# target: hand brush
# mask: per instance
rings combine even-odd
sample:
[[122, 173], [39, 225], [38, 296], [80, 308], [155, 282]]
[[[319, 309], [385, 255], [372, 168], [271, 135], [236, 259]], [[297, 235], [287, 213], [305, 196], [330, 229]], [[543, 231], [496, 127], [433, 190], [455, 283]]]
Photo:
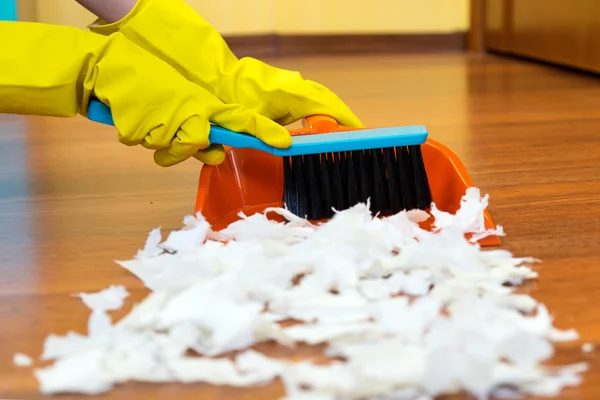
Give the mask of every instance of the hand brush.
[[[268, 145], [251, 135], [231, 131], [219, 126], [210, 126], [209, 142], [237, 148], [251, 148], [282, 157], [284, 176], [283, 201], [288, 210], [294, 214], [314, 221], [331, 218], [337, 210], [349, 208], [360, 202], [370, 202], [371, 212], [383, 215], [390, 215], [404, 210], [429, 208], [431, 204], [431, 194], [420, 146], [426, 141], [428, 133], [424, 126], [402, 126], [370, 129], [339, 126], [334, 119], [326, 116], [312, 116], [306, 118], [307, 128], [290, 131], [293, 145], [284, 149], [276, 148]], [[87, 119], [114, 126], [110, 108], [94, 99], [90, 102]]]

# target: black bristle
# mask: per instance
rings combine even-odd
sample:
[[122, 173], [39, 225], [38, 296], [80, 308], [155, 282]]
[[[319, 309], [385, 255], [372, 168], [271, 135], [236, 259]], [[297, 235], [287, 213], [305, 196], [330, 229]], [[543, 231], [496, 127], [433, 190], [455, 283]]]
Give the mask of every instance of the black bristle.
[[347, 152], [342, 152], [338, 153], [339, 158], [340, 172], [342, 177], [341, 182], [343, 190], [344, 208], [351, 207], [350, 200], [348, 196], [349, 175], [348, 170]]
[[381, 170], [384, 171], [383, 180], [383, 186], [384, 196], [382, 200], [383, 206], [381, 213], [384, 214], [389, 214], [390, 207], [388, 194], [389, 190], [389, 185], [386, 166], [385, 162], [384, 151], [383, 149], [377, 149], [378, 161], [380, 165]]
[[294, 210], [290, 209], [293, 213], [303, 218], [307, 216], [306, 208], [307, 198], [307, 193], [305, 188], [302, 161], [302, 156], [294, 156], [296, 157], [291, 157], [292, 161], [292, 175], [294, 183], [294, 195], [297, 196], [297, 203], [296, 201], [297, 208]]
[[322, 209], [321, 196], [322, 191], [319, 182], [320, 171], [316, 170], [320, 166], [318, 154], [304, 155], [304, 164], [305, 182], [307, 194], [306, 198], [307, 200], [307, 214], [310, 219], [315, 220], [320, 219], [320, 213]]
[[[340, 172], [343, 178], [348, 176], [347, 172], [346, 153], [344, 152], [336, 153], [336, 154], [339, 158]], [[346, 191], [347, 182], [345, 178], [342, 181], [343, 188], [344, 186], [344, 191]]]
[[390, 211], [389, 209], [390, 214], [394, 214], [402, 211], [404, 206], [403, 197], [398, 195], [401, 183], [400, 182], [396, 156], [393, 148], [386, 148], [384, 151], [386, 166], [388, 177], [388, 190], [387, 192]]
[[283, 200], [284, 206], [291, 210], [295, 210], [298, 209], [298, 203], [297, 205], [298, 197], [295, 188], [295, 182], [292, 175], [291, 165], [291, 161], [290, 157], [283, 157], [284, 188], [284, 196]]
[[314, 220], [330, 218], [334, 215], [334, 210], [344, 210], [361, 202], [365, 203], [370, 199], [371, 211], [375, 214], [385, 215], [394, 214], [407, 209], [426, 209], [431, 205], [432, 197], [420, 145], [403, 147], [287, 157], [283, 157], [284, 187], [284, 202], [288, 209], [296, 215]]
[[333, 214], [332, 207], [334, 203], [334, 198], [332, 182], [330, 176], [331, 169], [329, 160], [330, 154], [323, 154], [320, 159], [320, 167], [321, 173], [320, 177], [321, 183], [321, 188], [323, 192], [321, 208], [320, 213], [323, 218], [331, 218]]
[[380, 150], [369, 150], [369, 156], [372, 168], [373, 189], [371, 196], [371, 209], [373, 213], [385, 213], [387, 209], [386, 202], [386, 187], [385, 183], [386, 179], [385, 168]]
[[361, 183], [362, 182], [361, 163], [363, 158], [362, 155], [362, 151], [354, 151], [351, 153], [353, 161], [354, 171], [357, 184], [357, 186], [354, 203], [356, 204], [362, 202], [366, 202], [366, 197], [364, 200], [363, 197]]
[[360, 189], [360, 202], [366, 203], [372, 196], [372, 182], [373, 178], [372, 169], [369, 157], [369, 151], [360, 151], [357, 166], [358, 173], [357, 173]]
[[397, 194], [403, 198], [404, 206], [407, 209], [412, 209], [415, 207], [415, 203], [413, 169], [410, 163], [411, 160], [408, 147], [400, 147], [398, 154], [398, 167], [399, 179], [401, 183], [401, 191]]
[[335, 197], [334, 202], [334, 208], [339, 211], [341, 211], [347, 208], [346, 205], [344, 188], [343, 183], [343, 176], [341, 172], [341, 166], [340, 157], [339, 153], [334, 153], [332, 163], [332, 174], [331, 176], [333, 188], [333, 192]]
[[346, 197], [348, 200], [348, 207], [351, 207], [359, 203], [359, 185], [358, 178], [356, 174], [355, 163], [354, 155], [349, 152], [346, 155], [346, 178], [347, 184], [345, 189], [346, 191]]
[[416, 203], [415, 208], [424, 209], [428, 208], [431, 205], [432, 199], [429, 183], [422, 154], [421, 146], [410, 146], [411, 156], [414, 174], [414, 178]]

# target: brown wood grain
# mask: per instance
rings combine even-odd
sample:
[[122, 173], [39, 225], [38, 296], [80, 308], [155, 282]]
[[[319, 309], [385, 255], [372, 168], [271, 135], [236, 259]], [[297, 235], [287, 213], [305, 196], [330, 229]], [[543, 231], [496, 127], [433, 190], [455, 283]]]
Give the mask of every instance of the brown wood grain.
[[511, 50], [515, 53], [534, 57], [549, 61], [580, 67], [584, 67], [584, 38], [588, 13], [589, 0], [571, 0], [567, 2], [559, 0], [528, 0], [526, 1], [516, 1], [513, 6]]
[[586, 24], [585, 23], [584, 54], [584, 63], [591, 66], [596, 71], [600, 71], [600, 2], [596, 1], [591, 1], [588, 5], [588, 10]]
[[[522, 256], [534, 256], [544, 261], [536, 267], [542, 277], [523, 289], [548, 306], [559, 328], [575, 328], [583, 335], [579, 342], [561, 345], [555, 362], [589, 361], [592, 367], [581, 387], [564, 391], [562, 399], [596, 399], [600, 397], [600, 362], [597, 353], [581, 354], [581, 342], [600, 344], [600, 228], [600, 81], [590, 76], [580, 76], [542, 66], [484, 56], [440, 55], [265, 59], [275, 65], [301, 71], [305, 77], [323, 83], [340, 95], [367, 125], [426, 124], [432, 137], [449, 146], [462, 158], [475, 184], [491, 196], [490, 211], [495, 222], [504, 226], [507, 234], [502, 247]], [[123, 284], [134, 293], [130, 302], [141, 299], [146, 293], [137, 280], [113, 262], [132, 256], [142, 247], [149, 229], [160, 226], [166, 231], [180, 227], [183, 216], [193, 211], [200, 165], [195, 160], [164, 170], [153, 164], [151, 151], [118, 144], [115, 130], [80, 119], [0, 116], [0, 398], [23, 399], [41, 398], [30, 369], [18, 369], [11, 364], [14, 351], [39, 356], [44, 339], [49, 333], [84, 332], [88, 311], [72, 293], [100, 290], [112, 284]], [[200, 385], [159, 385], [130, 383], [101, 398], [110, 399], [277, 399], [284, 393], [281, 384], [246, 390]], [[282, 357], [319, 358], [320, 349], [302, 348], [295, 352], [266, 344], [259, 349]]]
[[510, 51], [510, 40], [512, 8], [512, 0], [482, 0], [484, 3], [484, 33], [483, 46], [488, 49], [505, 52]]
[[486, 0], [485, 49], [508, 53], [533, 59], [598, 73], [600, 69], [600, 2], [593, 0]]
[[407, 34], [343, 34], [325, 35], [319, 34], [285, 35], [273, 34], [246, 36], [225, 36], [225, 40], [231, 49], [238, 57], [299, 56], [317, 56], [337, 54], [353, 55], [358, 54], [395, 54], [437, 52], [457, 52], [465, 50], [467, 46], [467, 34], [463, 31], [453, 33]]

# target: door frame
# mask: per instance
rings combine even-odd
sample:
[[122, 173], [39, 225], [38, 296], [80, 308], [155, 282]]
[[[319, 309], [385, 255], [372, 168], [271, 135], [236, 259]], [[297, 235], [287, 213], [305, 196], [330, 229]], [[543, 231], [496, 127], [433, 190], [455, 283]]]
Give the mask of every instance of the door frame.
[[485, 0], [470, 0], [470, 25], [468, 33], [468, 47], [470, 51], [479, 52], [485, 51], [485, 11]]

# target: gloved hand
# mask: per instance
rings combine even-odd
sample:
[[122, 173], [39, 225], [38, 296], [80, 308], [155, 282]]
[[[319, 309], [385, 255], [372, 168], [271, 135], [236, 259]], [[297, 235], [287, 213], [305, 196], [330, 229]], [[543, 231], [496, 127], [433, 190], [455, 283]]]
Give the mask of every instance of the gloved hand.
[[120, 32], [144, 49], [166, 61], [191, 81], [203, 87], [226, 103], [240, 104], [257, 112], [285, 126], [309, 115], [323, 114], [335, 118], [340, 124], [355, 127], [362, 127], [361, 122], [343, 102], [340, 98], [325, 87], [315, 82], [305, 79], [297, 72], [275, 68], [254, 58], [237, 59], [221, 36], [183, 0], [139, 0], [131, 12], [121, 20], [111, 24], [106, 24], [100, 19], [88, 27], [94, 32], [107, 35], [116, 32]]
[[248, 108], [232, 103], [226, 104], [201, 87], [187, 80], [168, 64], [137, 46], [119, 33], [106, 37], [72, 27], [20, 22], [0, 22], [0, 113], [60, 116], [73, 116], [78, 113], [86, 116], [90, 97], [94, 96], [111, 108], [119, 140], [126, 145], [140, 145], [155, 150], [155, 162], [163, 167], [173, 165], [193, 156], [208, 164], [218, 164], [224, 160], [223, 146], [209, 146], [208, 138], [210, 121], [231, 130], [251, 134], [273, 146], [286, 148], [291, 144], [291, 137], [284, 127]]

